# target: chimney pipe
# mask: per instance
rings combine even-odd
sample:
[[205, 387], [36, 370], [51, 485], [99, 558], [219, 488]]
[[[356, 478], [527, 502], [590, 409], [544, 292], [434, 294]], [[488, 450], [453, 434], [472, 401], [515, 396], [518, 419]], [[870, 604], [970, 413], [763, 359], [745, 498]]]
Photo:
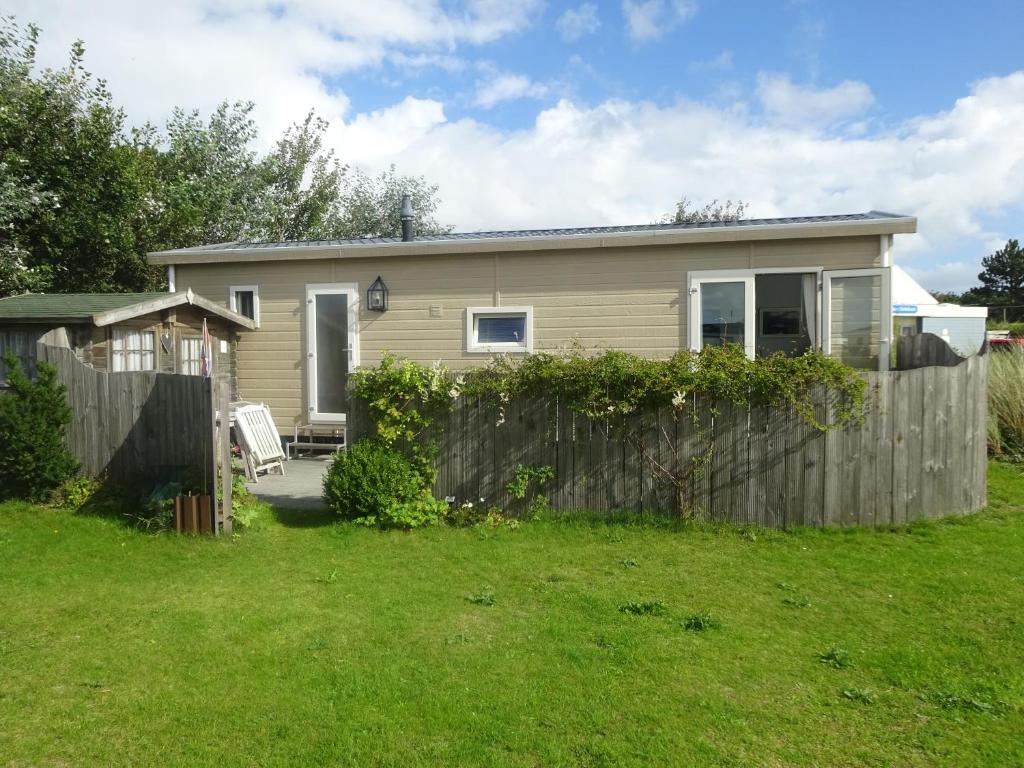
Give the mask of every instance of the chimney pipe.
[[400, 216], [401, 221], [402, 239], [403, 242], [408, 242], [414, 240], [414, 213], [411, 196], [407, 194], [403, 195]]

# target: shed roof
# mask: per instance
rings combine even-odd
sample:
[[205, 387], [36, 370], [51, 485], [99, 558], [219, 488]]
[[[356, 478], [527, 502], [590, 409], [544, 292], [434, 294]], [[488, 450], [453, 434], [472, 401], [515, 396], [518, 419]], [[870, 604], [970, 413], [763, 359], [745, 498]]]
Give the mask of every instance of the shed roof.
[[186, 304], [194, 306], [244, 329], [254, 329], [254, 322], [189, 290], [173, 293], [163, 292], [119, 293], [39, 294], [27, 293], [0, 299], [0, 322], [33, 323], [87, 323], [103, 326]]

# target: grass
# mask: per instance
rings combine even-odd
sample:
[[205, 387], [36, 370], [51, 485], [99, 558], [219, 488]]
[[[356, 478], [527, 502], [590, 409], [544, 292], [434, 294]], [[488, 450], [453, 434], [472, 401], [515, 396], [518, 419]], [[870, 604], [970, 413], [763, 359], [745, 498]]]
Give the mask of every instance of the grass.
[[[977, 516], [892, 530], [771, 532], [743, 537], [737, 529], [578, 520], [481, 529], [441, 529], [385, 533], [282, 510], [258, 531], [222, 540], [139, 534], [111, 520], [13, 504], [0, 506], [0, 765], [330, 766], [931, 765], [1024, 765], [1024, 476], [1012, 464], [991, 465], [990, 510]], [[692, 617], [715, 628], [709, 632], [684, 629]]]
[[1014, 345], [1012, 349], [989, 354], [988, 404], [989, 408], [988, 440], [990, 451], [1020, 456], [1024, 451], [1024, 349]]

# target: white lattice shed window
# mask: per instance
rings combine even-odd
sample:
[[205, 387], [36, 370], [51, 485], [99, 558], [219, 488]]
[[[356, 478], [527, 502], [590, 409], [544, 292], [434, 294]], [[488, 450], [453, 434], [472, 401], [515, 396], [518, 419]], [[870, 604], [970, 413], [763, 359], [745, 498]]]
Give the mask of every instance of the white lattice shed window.
[[155, 332], [120, 328], [113, 328], [111, 335], [111, 356], [112, 368], [113, 372], [130, 371], [149, 371], [156, 370]]

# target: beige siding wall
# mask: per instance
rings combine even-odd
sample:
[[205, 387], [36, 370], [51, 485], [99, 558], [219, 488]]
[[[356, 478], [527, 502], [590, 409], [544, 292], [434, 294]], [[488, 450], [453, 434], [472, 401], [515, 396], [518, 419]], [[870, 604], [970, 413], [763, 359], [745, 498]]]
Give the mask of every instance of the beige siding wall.
[[[259, 285], [260, 329], [242, 333], [236, 349], [238, 396], [268, 403], [281, 430], [288, 430], [305, 412], [305, 288], [309, 283], [356, 282], [364, 299], [366, 289], [379, 273], [390, 289], [390, 309], [387, 313], [360, 312], [361, 364], [375, 364], [386, 350], [426, 363], [440, 359], [453, 368], [482, 364], [488, 356], [465, 352], [465, 309], [470, 306], [531, 305], [534, 309], [534, 349], [555, 349], [577, 338], [586, 346], [622, 349], [649, 356], [667, 357], [686, 344], [687, 272], [696, 270], [789, 267], [859, 268], [879, 265], [878, 236], [763, 242], [523, 253], [375, 258], [317, 259], [294, 261], [179, 265], [175, 270], [178, 289], [189, 287], [204, 297], [227, 304], [230, 285]], [[431, 317], [431, 305], [441, 306], [441, 317]]]

